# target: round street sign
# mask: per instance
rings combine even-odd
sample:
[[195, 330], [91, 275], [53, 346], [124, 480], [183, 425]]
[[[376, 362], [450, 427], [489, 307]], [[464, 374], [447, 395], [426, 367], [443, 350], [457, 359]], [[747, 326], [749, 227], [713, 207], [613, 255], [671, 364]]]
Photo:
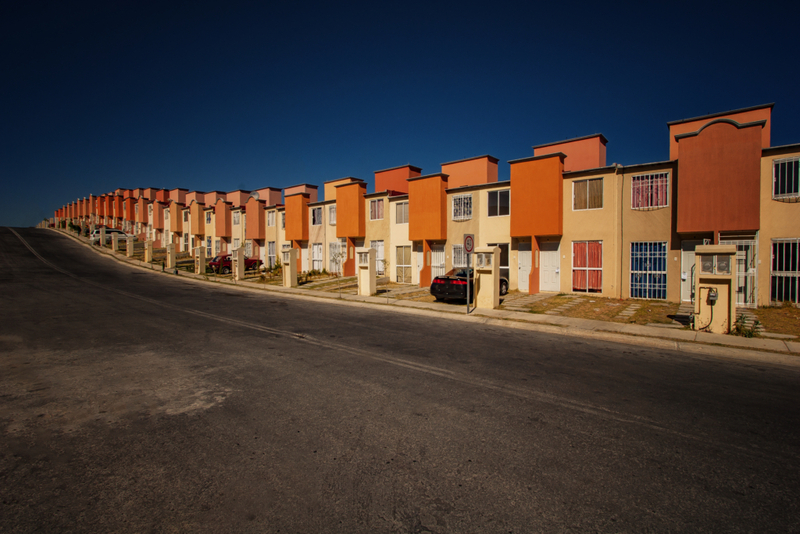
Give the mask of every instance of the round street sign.
[[465, 234], [464, 237], [464, 249], [465, 253], [472, 253], [474, 249], [474, 235], [470, 234]]

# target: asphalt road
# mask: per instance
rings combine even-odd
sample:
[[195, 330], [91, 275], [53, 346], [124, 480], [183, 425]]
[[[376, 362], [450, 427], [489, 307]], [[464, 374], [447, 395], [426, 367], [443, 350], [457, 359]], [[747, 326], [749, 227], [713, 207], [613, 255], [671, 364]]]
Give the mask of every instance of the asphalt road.
[[0, 228], [0, 532], [458, 532], [491, 533], [559, 532], [800, 532], [800, 374], [799, 369], [720, 359], [305, 300], [200, 283], [126, 266], [48, 230], [16, 229], [38, 256], [8, 229]]

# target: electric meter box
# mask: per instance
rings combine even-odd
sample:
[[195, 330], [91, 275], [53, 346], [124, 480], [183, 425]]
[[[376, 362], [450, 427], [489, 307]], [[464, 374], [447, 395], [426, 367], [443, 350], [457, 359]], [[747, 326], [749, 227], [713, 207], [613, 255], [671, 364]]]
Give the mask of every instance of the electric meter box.
[[698, 245], [695, 250], [695, 283], [694, 326], [695, 330], [721, 334], [729, 333], [735, 321], [736, 311], [735, 283], [736, 277], [736, 258], [737, 250], [735, 245]]
[[283, 287], [295, 287], [299, 284], [297, 283], [298, 275], [297, 261], [298, 257], [298, 249], [292, 248], [290, 249], [282, 250], [282, 265]]
[[473, 256], [474, 282], [473, 286], [475, 295], [474, 300], [476, 307], [494, 309], [499, 307], [500, 303], [500, 294], [499, 259], [500, 251], [499, 247], [481, 247], [475, 249]]
[[357, 264], [357, 270], [358, 294], [364, 296], [369, 296], [373, 295], [377, 292], [376, 267], [376, 250], [371, 248], [356, 248]]

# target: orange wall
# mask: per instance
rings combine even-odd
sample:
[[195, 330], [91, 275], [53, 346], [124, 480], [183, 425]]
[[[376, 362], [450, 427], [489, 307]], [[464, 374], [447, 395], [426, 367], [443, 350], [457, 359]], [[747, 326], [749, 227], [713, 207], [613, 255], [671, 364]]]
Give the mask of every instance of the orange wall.
[[155, 200], [159, 201], [160, 202], [166, 202], [169, 198], [169, 190], [163, 189], [159, 189], [161, 190], [156, 190], [155, 195]]
[[243, 205], [247, 202], [248, 197], [250, 196], [250, 192], [248, 191], [237, 190], [226, 193], [225, 199], [232, 204], [232, 207], [239, 207]]
[[286, 215], [285, 232], [285, 239], [288, 241], [308, 241], [308, 204], [310, 201], [309, 194], [305, 193], [300, 193], [289, 196], [285, 198], [286, 204], [285, 211]]
[[284, 189], [284, 199], [289, 196], [294, 195], [300, 193], [305, 193], [309, 195], [309, 202], [313, 203], [317, 202], [317, 186], [312, 185], [308, 184], [300, 184]]
[[212, 191], [204, 194], [202, 199], [197, 199], [200, 201], [209, 206], [214, 205], [218, 199], [223, 198], [221, 199], [226, 199], [227, 195], [226, 193], [218, 191]]
[[174, 200], [181, 203], [185, 202], [185, 198], [187, 191], [187, 189], [177, 188], [175, 189], [169, 190], [169, 201]]
[[348, 177], [339, 179], [325, 182], [324, 187], [324, 197], [325, 201], [337, 200], [336, 191], [336, 187], [340, 185], [349, 184], [347, 183], [363, 182], [363, 180], [357, 178], [351, 177]]
[[[265, 213], [266, 201], [250, 197], [246, 204], [245, 216], [246, 218], [246, 239], [261, 240], [265, 239]], [[257, 255], [254, 248], [254, 255]]]
[[232, 207], [231, 203], [219, 198], [215, 204], [214, 216], [215, 224], [215, 234], [219, 237], [231, 237], [231, 228], [232, 222], [231, 207]]
[[727, 122], [718, 122], [707, 125], [697, 135], [681, 138], [678, 142], [681, 155], [678, 164], [677, 231], [682, 233], [716, 231], [757, 230], [759, 226], [760, 163], [762, 144], [762, 127], [758, 125], [739, 128]]
[[497, 159], [491, 156], [482, 156], [480, 157], [442, 164], [442, 174], [446, 174], [449, 176], [448, 183], [451, 188], [497, 182], [498, 176]]
[[157, 201], [153, 203], [153, 229], [164, 230], [164, 216], [163, 218], [164, 203]]
[[282, 190], [277, 188], [267, 187], [253, 191], [259, 195], [259, 200], [264, 201], [266, 206], [272, 206], [276, 205], [281, 204], [282, 198]]
[[185, 207], [184, 203], [177, 202], [173, 200], [170, 204], [170, 226], [169, 230], [174, 233], [183, 234], [183, 210]]
[[138, 207], [139, 205], [138, 217], [136, 217], [136, 222], [140, 222], [144, 225], [147, 224], [147, 208], [149, 201], [144, 197], [142, 197], [137, 200]]
[[336, 234], [339, 238], [344, 237], [349, 238], [364, 237], [366, 233], [365, 228], [365, 203], [364, 196], [366, 193], [366, 183], [360, 181], [337, 186], [336, 189], [336, 205], [337, 219]]
[[696, 132], [706, 124], [722, 118], [726, 118], [731, 119], [741, 124], [763, 120], [767, 121], [760, 133], [760, 144], [761, 148], [770, 148], [771, 108], [769, 106], [758, 109], [721, 115], [713, 117], [703, 117], [688, 122], [674, 123], [669, 123], [670, 145], [670, 160], [679, 159], [679, 145], [674, 136], [686, 133]]
[[113, 209], [114, 217], [119, 218], [124, 218], [122, 206], [123, 198], [122, 196], [115, 196], [113, 199]]
[[563, 222], [563, 176], [565, 155], [561, 153], [512, 161], [510, 173], [511, 186], [510, 203], [510, 233], [512, 237], [553, 236], [562, 234]]
[[409, 165], [404, 166], [398, 167], [375, 172], [375, 192], [390, 190], [404, 193], [408, 193], [408, 179], [421, 176], [421, 169], [417, 167]]
[[205, 234], [205, 213], [204, 215], [205, 203], [193, 202], [190, 206], [190, 213], [189, 220], [190, 226], [189, 233], [196, 236]]
[[129, 221], [134, 221], [135, 213], [134, 206], [136, 201], [131, 197], [129, 197], [123, 200], [123, 219]]
[[565, 172], [577, 171], [602, 167], [606, 166], [606, 139], [600, 134], [548, 145], [534, 147], [534, 156], [542, 156], [550, 154], [561, 153], [566, 155], [563, 167]]
[[428, 240], [441, 240], [447, 238], [447, 196], [445, 191], [448, 187], [448, 174], [435, 174], [409, 180], [409, 240], [413, 241]]
[[200, 191], [194, 191], [186, 193], [185, 198], [183, 202], [186, 206], [190, 205], [193, 201], [204, 202], [205, 193]]

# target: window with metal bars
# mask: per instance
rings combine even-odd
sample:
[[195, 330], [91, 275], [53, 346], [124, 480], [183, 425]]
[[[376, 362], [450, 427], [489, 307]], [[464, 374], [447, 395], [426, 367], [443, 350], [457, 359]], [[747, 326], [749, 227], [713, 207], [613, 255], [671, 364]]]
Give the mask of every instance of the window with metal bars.
[[648, 209], [668, 206], [668, 195], [669, 173], [658, 173], [633, 176], [631, 184], [631, 209]]
[[468, 220], [472, 218], [472, 194], [465, 194], [463, 195], [454, 195], [452, 198], [452, 220], [457, 221], [464, 220]]
[[576, 292], [581, 292], [598, 293], [602, 292], [602, 241], [578, 241], [573, 242], [572, 275], [572, 290]]
[[631, 242], [631, 265], [630, 294], [631, 298], [654, 299], [666, 300], [667, 284], [667, 242]]
[[800, 198], [800, 157], [773, 160], [773, 199], [795, 199]]
[[329, 224], [332, 225], [336, 225], [336, 205], [333, 205], [329, 206]]
[[206, 255], [207, 257], [211, 257], [212, 243], [212, 239], [209, 235], [206, 240]]
[[452, 247], [452, 258], [453, 268], [462, 268], [468, 266], [467, 261], [467, 255], [462, 244], [453, 244]]
[[239, 225], [240, 223], [240, 212], [237, 211], [232, 213], [232, 224], [235, 225]]
[[787, 302], [800, 303], [800, 238], [772, 240], [772, 251], [770, 280], [771, 288], [771, 302]]
[[276, 263], [276, 244], [273, 240], [268, 242], [267, 257], [267, 263], [269, 268], [272, 268]]
[[411, 261], [411, 246], [396, 246], [396, 282], [401, 283], [411, 283], [412, 270]]
[[315, 207], [317, 208], [312, 208], [312, 226], [317, 226], [322, 224], [322, 208], [320, 207]]
[[573, 210], [603, 209], [603, 178], [596, 179], [573, 181]]
[[246, 241], [245, 246], [245, 256], [249, 258], [252, 257], [252, 242], [250, 241]]

